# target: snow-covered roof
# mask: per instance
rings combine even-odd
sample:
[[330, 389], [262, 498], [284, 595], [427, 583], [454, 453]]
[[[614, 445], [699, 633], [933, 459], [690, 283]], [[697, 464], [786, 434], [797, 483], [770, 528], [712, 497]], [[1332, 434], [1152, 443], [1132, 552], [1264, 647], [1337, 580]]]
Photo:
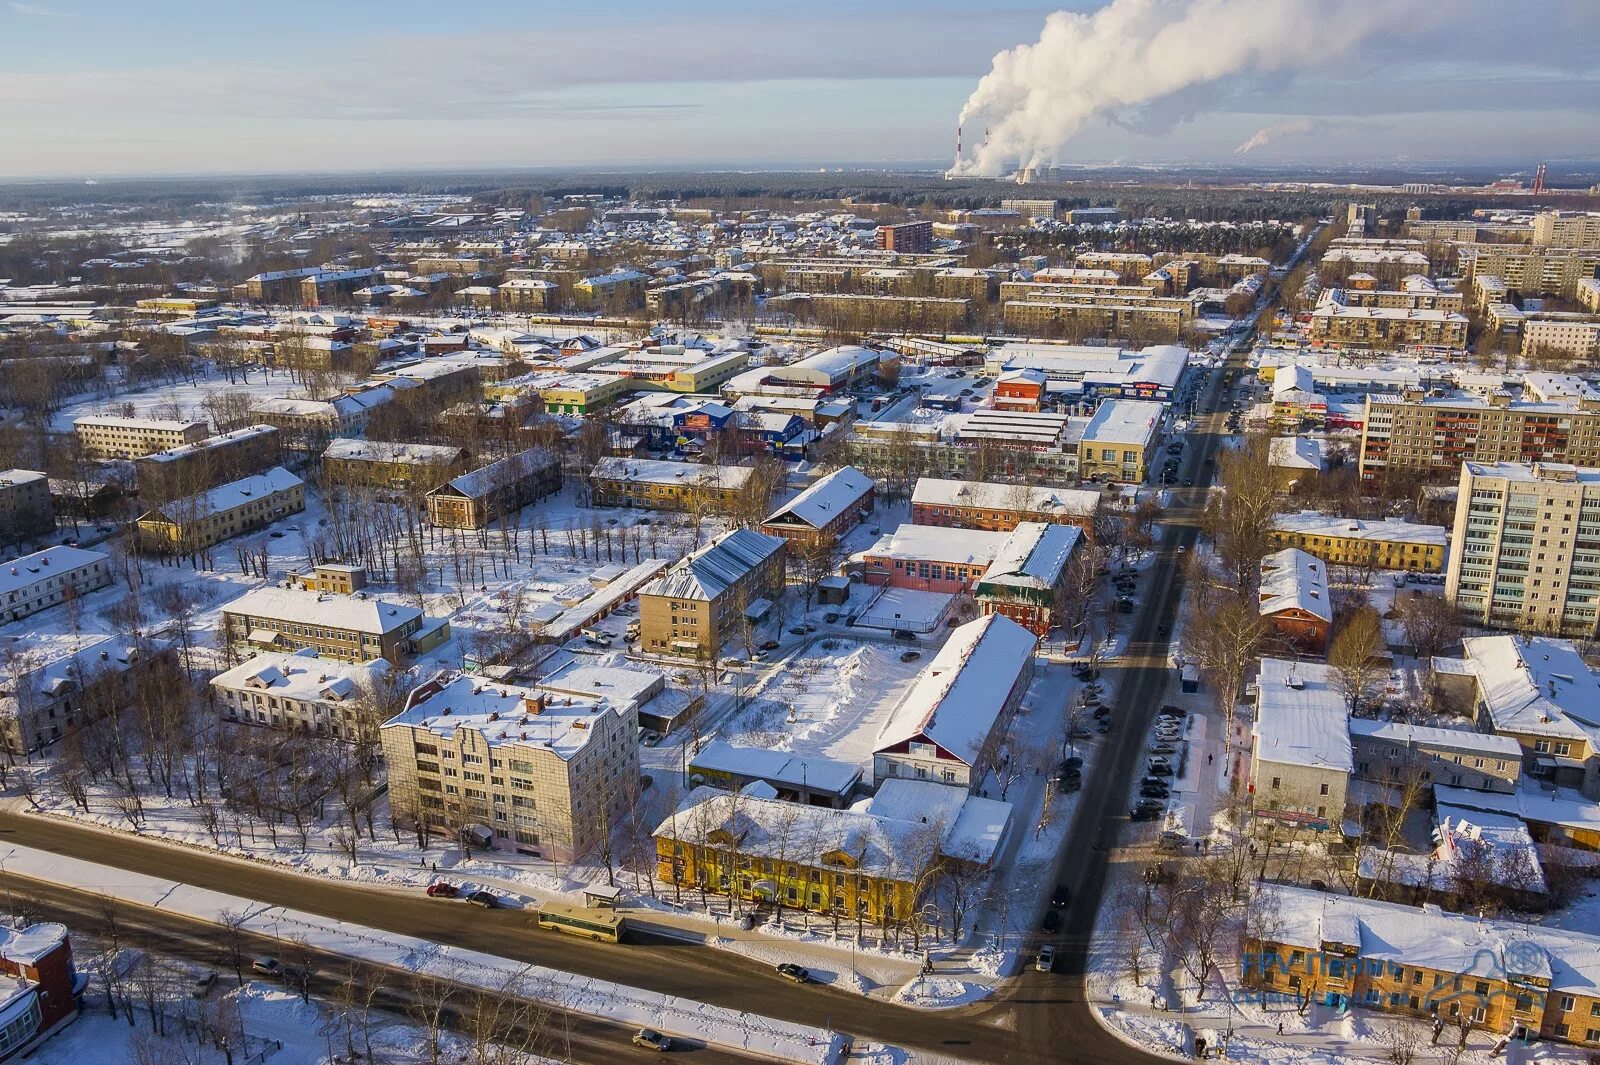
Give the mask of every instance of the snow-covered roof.
[[435, 489], [429, 494], [457, 494], [470, 498], [479, 498], [560, 462], [556, 456], [543, 448], [534, 448], [501, 459], [462, 475]]
[[1308, 510], [1295, 513], [1278, 514], [1273, 519], [1273, 527], [1276, 531], [1300, 535], [1317, 535], [1329, 537], [1386, 542], [1413, 543], [1442, 547], [1448, 542], [1449, 530], [1442, 526], [1419, 524], [1392, 517], [1377, 521], [1328, 515]]
[[[26, 682], [36, 693], [52, 698], [71, 688], [82, 688], [92, 684], [98, 673], [109, 671], [120, 673], [129, 669], [147, 648], [131, 636], [116, 635], [95, 639], [75, 651], [63, 653], [32, 666], [26, 673]], [[13, 677], [4, 690], [0, 690], [0, 712], [9, 716], [38, 703], [38, 699], [18, 701], [16, 697], [17, 679]]]
[[1346, 699], [1339, 689], [1335, 669], [1323, 663], [1264, 658], [1257, 681], [1258, 705], [1254, 730], [1256, 755], [1261, 761], [1351, 772], [1353, 768]]
[[182, 522], [230, 511], [256, 500], [304, 486], [302, 480], [282, 467], [274, 467], [263, 473], [242, 478], [159, 508], [155, 512], [175, 522]]
[[1155, 436], [1166, 408], [1164, 404], [1155, 401], [1111, 399], [1101, 402], [1085, 428], [1081, 439], [1084, 444], [1125, 444], [1146, 448]]
[[784, 549], [786, 540], [749, 529], [737, 529], [724, 534], [675, 565], [664, 575], [641, 588], [639, 594], [685, 599], [713, 600], [762, 563]]
[[534, 686], [540, 690], [562, 694], [579, 694], [592, 697], [604, 697], [618, 707], [642, 704], [663, 690], [666, 681], [662, 674], [639, 669], [590, 665], [580, 660], [572, 660], [543, 678]]
[[884, 722], [874, 748], [878, 752], [916, 739], [931, 743], [969, 766], [976, 763], [984, 744], [998, 721], [1015, 678], [1027, 667], [1038, 646], [1035, 634], [1004, 615], [990, 614], [957, 628]]
[[1002, 544], [993, 562], [982, 577], [982, 585], [999, 585], [1046, 593], [1059, 583], [1063, 571], [1083, 535], [1078, 526], [1025, 521], [1019, 523]]
[[846, 796], [861, 777], [861, 769], [853, 764], [821, 756], [800, 756], [787, 751], [734, 746], [721, 739], [706, 745], [690, 762], [690, 769], [724, 773], [735, 776], [757, 778], [793, 787]]
[[1424, 745], [1456, 749], [1502, 759], [1520, 760], [1522, 752], [1520, 744], [1512, 738], [1462, 729], [1445, 728], [1363, 718], [1352, 718], [1349, 722], [1349, 730], [1352, 738], [1370, 738], [1408, 746]]
[[66, 941], [69, 935], [66, 926], [53, 922], [36, 922], [19, 929], [0, 926], [0, 957], [22, 965], [32, 965]]
[[716, 465], [618, 457], [601, 458], [592, 470], [591, 478], [641, 484], [693, 485], [699, 487], [741, 490], [754, 474], [754, 467]]
[[54, 575], [65, 573], [94, 563], [107, 561], [108, 557], [105, 553], [68, 546], [54, 546], [18, 558], [8, 563], [0, 563], [0, 597], [31, 586]]
[[1070, 489], [922, 477], [918, 479], [911, 498], [914, 505], [957, 507], [1012, 512], [1048, 519], [1058, 518], [1067, 520], [1089, 518], [1096, 512], [1101, 500], [1100, 492], [1087, 489]]
[[215, 447], [236, 443], [278, 433], [276, 427], [265, 424], [256, 424], [202, 439], [193, 443], [183, 444], [144, 456], [138, 462], [160, 464], [178, 461]]
[[491, 747], [521, 744], [546, 750], [567, 762], [583, 750], [599, 731], [595, 726], [602, 715], [627, 712], [604, 697], [565, 696], [558, 699], [536, 689], [504, 684], [465, 674], [444, 675], [412, 692], [405, 709], [381, 727], [420, 727], [442, 738], [452, 738], [459, 729], [477, 731]]
[[323, 454], [324, 459], [422, 465], [448, 465], [458, 460], [462, 454], [462, 449], [450, 446], [418, 443], [377, 441], [341, 437], [330, 442]]
[[874, 489], [874, 480], [853, 466], [845, 466], [819, 479], [789, 502], [774, 512], [767, 520], [768, 524], [803, 524], [820, 529], [840, 514], [860, 505], [861, 501]]
[[1550, 637], [1474, 636], [1463, 640], [1465, 663], [1477, 681], [1478, 696], [1496, 731], [1582, 740], [1600, 746], [1600, 683], [1570, 642]]
[[994, 562], [1010, 533], [903, 523], [892, 532], [884, 534], [871, 546], [861, 553], [862, 558], [887, 558], [989, 566]]
[[229, 614], [380, 635], [393, 631], [421, 617], [421, 611], [411, 606], [368, 597], [346, 596], [292, 588], [264, 587], [249, 592], [223, 605], [223, 614]]
[[292, 653], [263, 652], [213, 678], [212, 685], [220, 689], [251, 689], [264, 691], [276, 696], [308, 702], [345, 702], [358, 697], [372, 686], [390, 667], [386, 660], [376, 659], [363, 663], [350, 663], [318, 657], [313, 648]]
[[1010, 803], [970, 794], [964, 789], [934, 781], [894, 777], [881, 782], [872, 798], [859, 807], [875, 815], [903, 821], [930, 824], [944, 827], [939, 850], [945, 857], [986, 866], [996, 855], [1009, 827], [1013, 809]]
[[1272, 438], [1269, 447], [1269, 464], [1273, 467], [1282, 469], [1322, 471], [1324, 463], [1324, 442], [1320, 438], [1301, 436]]
[[88, 426], [174, 432], [185, 432], [196, 428], [205, 429], [204, 421], [184, 421], [164, 419], [89, 415], [75, 419], [73, 424], [77, 427]]
[[46, 473], [13, 468], [5, 471], [0, 471], [0, 486], [9, 487], [46, 480]]
[[1333, 614], [1324, 563], [1313, 555], [1295, 548], [1288, 548], [1266, 555], [1260, 564], [1259, 613], [1266, 617], [1291, 609], [1299, 609], [1331, 625]]

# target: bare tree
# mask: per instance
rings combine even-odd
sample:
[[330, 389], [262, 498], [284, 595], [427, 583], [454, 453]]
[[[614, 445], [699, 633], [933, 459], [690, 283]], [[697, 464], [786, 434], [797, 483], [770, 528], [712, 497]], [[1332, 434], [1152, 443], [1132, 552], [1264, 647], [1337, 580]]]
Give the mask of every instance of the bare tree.
[[1373, 693], [1386, 670], [1380, 657], [1384, 647], [1380, 617], [1371, 609], [1350, 615], [1332, 641], [1328, 653], [1328, 661], [1334, 672], [1336, 683], [1346, 700], [1350, 713], [1354, 715], [1364, 708], [1366, 701]]

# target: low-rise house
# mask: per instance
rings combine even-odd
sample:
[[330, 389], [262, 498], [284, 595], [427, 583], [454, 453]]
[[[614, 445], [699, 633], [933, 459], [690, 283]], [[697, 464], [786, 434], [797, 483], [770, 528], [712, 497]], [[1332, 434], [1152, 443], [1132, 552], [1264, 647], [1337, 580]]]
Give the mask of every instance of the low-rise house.
[[1297, 829], [1342, 833], [1349, 781], [1354, 766], [1348, 724], [1348, 706], [1335, 670], [1326, 664], [1263, 658], [1257, 682], [1257, 701], [1251, 751], [1250, 792], [1254, 816]]
[[845, 466], [819, 479], [788, 503], [774, 511], [761, 526], [764, 532], [784, 538], [795, 546], [836, 541], [870, 515], [875, 505], [875, 482], [855, 467]]
[[134, 461], [140, 497], [148, 505], [206, 490], [223, 483], [266, 471], [277, 464], [280, 450], [280, 430], [265, 423], [242, 428], [144, 456]]
[[1028, 521], [1075, 525], [1086, 530], [1091, 527], [1102, 499], [1100, 491], [1085, 489], [1066, 489], [925, 477], [916, 482], [912, 497], [912, 521], [918, 525], [977, 529], [992, 531], [1011, 531], [1019, 522]]
[[437, 527], [483, 529], [494, 520], [514, 514], [522, 508], [559, 490], [563, 481], [559, 457], [545, 449], [535, 448], [512, 455], [455, 478], [427, 493], [428, 520]]
[[1290, 437], [1274, 437], [1269, 447], [1269, 464], [1272, 474], [1280, 489], [1287, 490], [1297, 483], [1320, 476], [1325, 468], [1325, 450], [1323, 441], [1314, 437], [1294, 436]]
[[1449, 530], [1442, 526], [1420, 524], [1397, 518], [1387, 518], [1379, 521], [1331, 516], [1308, 510], [1292, 514], [1278, 514], [1273, 520], [1272, 539], [1279, 546], [1300, 548], [1328, 562], [1383, 569], [1441, 573], [1444, 566]]
[[744, 616], [751, 616], [783, 592], [786, 541], [747, 528], [726, 533], [687, 557], [639, 590], [640, 647], [654, 653], [682, 654], [700, 658], [714, 658]]
[[319, 592], [329, 592], [349, 596], [365, 588], [367, 583], [367, 573], [365, 567], [353, 564], [326, 562], [315, 565], [310, 572], [291, 574], [287, 579], [290, 587]]
[[1008, 533], [902, 524], [855, 557], [852, 562], [859, 565], [862, 580], [869, 584], [952, 594], [971, 592], [995, 560], [1009, 537]]
[[314, 648], [293, 653], [263, 652], [213, 678], [211, 683], [221, 714], [226, 720], [305, 732], [351, 740], [363, 735], [373, 737], [380, 722], [363, 718], [391, 665], [379, 658], [364, 662], [341, 662], [316, 656]]
[[896, 777], [929, 780], [973, 790], [997, 761], [999, 744], [1033, 678], [1037, 637], [1025, 627], [1002, 615], [989, 615], [957, 628], [889, 715], [874, 745], [873, 776], [877, 783]]
[[637, 709], [602, 696], [553, 696], [535, 689], [502, 684], [466, 674], [439, 674], [410, 693], [404, 710], [380, 727], [392, 808], [403, 819], [414, 819], [424, 831], [469, 844], [568, 862], [594, 849], [621, 822], [640, 784]]
[[304, 510], [304, 482], [280, 466], [264, 473], [244, 478], [189, 497], [173, 500], [143, 514], [137, 522], [141, 550], [158, 554], [188, 554], [205, 549], [242, 534], [263, 528], [284, 517]]
[[330, 442], [323, 454], [323, 477], [328, 483], [340, 486], [427, 492], [444, 483], [460, 470], [466, 457], [465, 449], [450, 446], [413, 443], [399, 443], [352, 439], [337, 439]]
[[0, 563], [0, 622], [14, 621], [108, 586], [113, 581], [109, 557], [105, 553], [66, 546], [56, 546], [24, 556], [8, 563]]
[[1082, 540], [1083, 533], [1074, 526], [1022, 521], [1009, 535], [977, 584], [976, 598], [984, 614], [1001, 614], [1019, 623], [1042, 639], [1054, 624], [1054, 611], [1066, 582], [1069, 562]]
[[8, 662], [4, 689], [0, 691], [0, 741], [11, 755], [27, 755], [45, 748], [77, 727], [89, 724], [115, 709], [125, 707], [132, 699], [137, 674], [159, 662], [171, 663], [171, 651], [163, 646], [125, 636], [110, 636], [92, 640], [74, 652], [53, 655], [49, 652], [25, 653]]
[[1259, 612], [1271, 625], [1275, 633], [1293, 648], [1303, 653], [1321, 655], [1326, 649], [1333, 622], [1333, 611], [1324, 563], [1308, 553], [1295, 548], [1287, 548], [1264, 557], [1260, 565]]
[[371, 598], [362, 593], [352, 596], [331, 595], [291, 588], [267, 587], [254, 590], [222, 606], [223, 627], [230, 646], [266, 650], [298, 650], [309, 648], [326, 657], [362, 662], [381, 657], [398, 666], [410, 657], [430, 650], [450, 638], [449, 620], [428, 618], [412, 606]]
[[596, 506], [611, 506], [693, 513], [731, 514], [759, 487], [752, 467], [712, 465], [668, 461], [612, 457], [602, 459], [588, 476], [592, 502]]
[[687, 784], [691, 789], [705, 785], [732, 792], [740, 791], [758, 780], [770, 785], [780, 800], [808, 805], [844, 808], [849, 805], [863, 772], [854, 764], [820, 756], [801, 756], [785, 751], [736, 746], [717, 739], [703, 747], [689, 763]]

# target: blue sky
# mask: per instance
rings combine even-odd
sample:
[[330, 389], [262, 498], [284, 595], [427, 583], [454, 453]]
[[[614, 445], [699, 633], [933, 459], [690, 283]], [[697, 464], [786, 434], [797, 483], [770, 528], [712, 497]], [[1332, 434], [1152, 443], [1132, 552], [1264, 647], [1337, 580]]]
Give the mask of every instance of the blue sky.
[[[706, 0], [667, 3], [434, 2], [109, 2], [102, 0], [0, 0], [0, 103], [6, 113], [0, 176], [103, 176], [119, 174], [501, 166], [712, 165], [941, 160], [952, 152], [955, 116], [998, 50], [1036, 39], [1046, 14], [1064, 4], [1006, 0], [992, 8], [966, 0], [826, 0], [785, 7]], [[1159, 109], [1093, 123], [1074, 139], [1066, 156], [1087, 161], [1229, 160], [1253, 131], [1273, 127], [1286, 131], [1250, 156], [1264, 162], [1580, 154], [1592, 148], [1600, 112], [1591, 11], [1522, 56], [1503, 26], [1456, 25], [1399, 47], [1382, 43], [1325, 69], [1218, 86], [1162, 117]], [[1571, 9], [1563, 0], [1530, 0], [1558, 15]]]

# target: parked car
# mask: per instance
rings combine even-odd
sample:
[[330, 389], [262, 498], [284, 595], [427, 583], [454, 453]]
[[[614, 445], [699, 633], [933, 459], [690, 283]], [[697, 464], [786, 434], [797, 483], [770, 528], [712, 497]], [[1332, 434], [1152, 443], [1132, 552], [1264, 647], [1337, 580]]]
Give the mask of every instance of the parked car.
[[802, 636], [806, 634], [806, 631], [804, 627], [800, 625], [790, 626], [786, 631], [791, 635]]
[[1066, 884], [1057, 884], [1054, 889], [1050, 901], [1052, 906], [1056, 908], [1064, 908], [1070, 903], [1070, 890]]
[[1182, 718], [1186, 716], [1187, 712], [1185, 709], [1176, 705], [1168, 704], [1161, 707], [1159, 713], [1160, 717], [1173, 718]]
[[498, 897], [492, 892], [485, 890], [477, 890], [466, 896], [466, 902], [487, 909], [492, 909], [498, 907]]
[[644, 745], [653, 747], [660, 743], [662, 735], [654, 730], [646, 730], [643, 739]]
[[1075, 792], [1082, 789], [1082, 778], [1078, 775], [1068, 775], [1064, 774], [1058, 778], [1058, 789], [1063, 792]]
[[1141, 806], [1136, 806], [1130, 809], [1129, 814], [1131, 820], [1138, 822], [1154, 820], [1159, 815], [1159, 810]]
[[810, 981], [810, 973], [806, 968], [797, 964], [784, 962], [777, 965], [776, 970], [779, 975], [794, 982], [803, 984]]
[[1081, 770], [1083, 763], [1082, 756], [1068, 756], [1062, 763], [1060, 771], [1065, 772], [1071, 770]]
[[438, 898], [455, 898], [459, 892], [456, 885], [443, 881], [437, 881], [428, 885], [426, 889], [427, 896]]
[[779, 649], [781, 645], [778, 640], [767, 640], [760, 644], [760, 649], [764, 651], [769, 651]]
[[1096, 732], [1101, 735], [1109, 734], [1112, 729], [1112, 722], [1108, 716], [1099, 720], [1096, 726]]
[[1055, 955], [1055, 948], [1051, 945], [1047, 944], [1040, 947], [1036, 960], [1036, 970], [1042, 972], [1049, 972], [1053, 970]]
[[284, 970], [282, 965], [275, 958], [263, 956], [252, 959], [251, 964], [252, 971], [266, 976], [279, 977], [283, 975]]
[[632, 1040], [634, 1045], [659, 1052], [665, 1052], [671, 1050], [672, 1044], [670, 1037], [651, 1029], [641, 1029], [633, 1035]]
[[1042, 932], [1053, 933], [1059, 929], [1061, 921], [1060, 915], [1058, 911], [1052, 908], [1046, 911], [1041, 923]]
[[1165, 799], [1170, 797], [1170, 790], [1164, 787], [1148, 785], [1140, 788], [1139, 794], [1142, 798], [1157, 799]]
[[1172, 776], [1174, 772], [1173, 767], [1165, 759], [1153, 758], [1147, 767], [1148, 773], [1159, 776]]
[[193, 998], [202, 999], [208, 995], [219, 979], [218, 973], [214, 970], [208, 970], [193, 980], [191, 984], [191, 994]]
[[918, 660], [921, 656], [921, 652], [914, 650], [907, 650], [900, 655], [900, 661], [908, 663]]

